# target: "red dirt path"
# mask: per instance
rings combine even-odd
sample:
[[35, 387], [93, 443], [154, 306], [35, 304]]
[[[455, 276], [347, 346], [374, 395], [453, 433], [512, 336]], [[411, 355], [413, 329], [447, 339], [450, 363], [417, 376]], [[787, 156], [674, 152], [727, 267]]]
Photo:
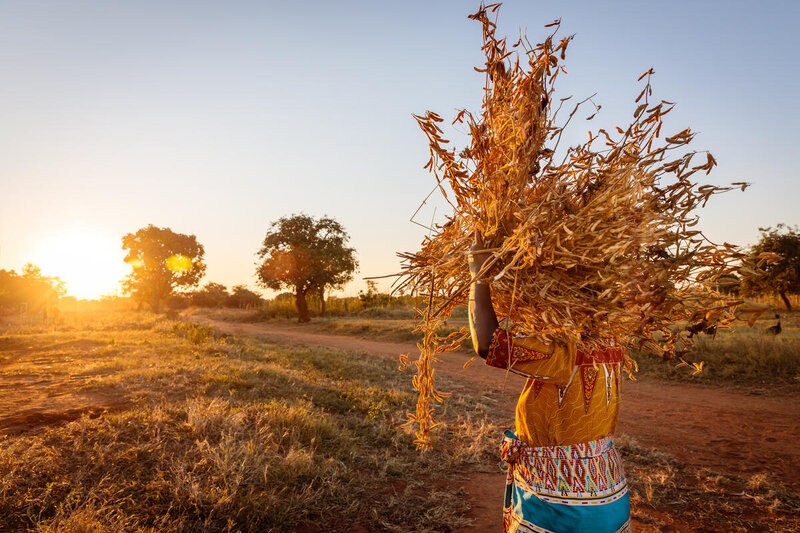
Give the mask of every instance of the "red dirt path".
[[[645, 447], [653, 447], [670, 454], [683, 463], [740, 476], [762, 471], [792, 490], [800, 490], [800, 446], [793, 445], [800, 440], [800, 405], [794, 396], [765, 397], [691, 385], [670, 384], [660, 381], [643, 379], [636, 382], [625, 381], [618, 433], [628, 434]], [[398, 343], [314, 332], [302, 327], [233, 323], [193, 317], [198, 321], [229, 333], [252, 335], [279, 342], [321, 346], [368, 353], [396, 360], [399, 354], [417, 352], [412, 343]], [[443, 356], [436, 370], [441, 375], [455, 378], [452, 385], [499, 398], [498, 409], [512, 427], [515, 402], [524, 381], [519, 376], [499, 372], [477, 361], [465, 370], [463, 366], [469, 356], [461, 352]], [[499, 504], [504, 484], [503, 474], [479, 474], [466, 485], [475, 521], [469, 531], [489, 531], [502, 530], [499, 514]]]

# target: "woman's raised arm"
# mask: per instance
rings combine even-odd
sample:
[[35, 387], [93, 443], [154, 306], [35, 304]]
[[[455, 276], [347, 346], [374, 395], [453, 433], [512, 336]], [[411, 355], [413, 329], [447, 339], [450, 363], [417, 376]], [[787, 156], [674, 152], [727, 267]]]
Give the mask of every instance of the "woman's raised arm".
[[484, 248], [481, 236], [477, 234], [469, 258], [469, 265], [473, 280], [470, 290], [468, 307], [470, 331], [475, 352], [481, 357], [485, 359], [489, 351], [491, 339], [498, 326], [498, 321], [491, 300], [491, 288], [487, 280], [475, 280], [485, 261], [489, 256], [489, 252], [480, 252]]

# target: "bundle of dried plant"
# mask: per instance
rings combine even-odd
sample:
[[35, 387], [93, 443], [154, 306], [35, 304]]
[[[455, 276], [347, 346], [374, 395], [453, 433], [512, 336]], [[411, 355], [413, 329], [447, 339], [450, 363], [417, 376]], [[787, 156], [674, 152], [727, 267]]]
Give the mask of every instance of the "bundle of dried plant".
[[[426, 166], [433, 174], [452, 211], [446, 223], [435, 227], [416, 253], [401, 253], [404, 271], [397, 287], [428, 294], [428, 308], [422, 311], [418, 329], [424, 333], [415, 385], [421, 392], [416, 414], [409, 419], [418, 425], [417, 445], [429, 447], [429, 429], [434, 426], [431, 401], [441, 396], [433, 387], [433, 365], [438, 354], [458, 346], [455, 336], [437, 340], [435, 331], [457, 306], [465, 304], [471, 279], [466, 257], [478, 231], [491, 255], [478, 277], [491, 280], [494, 308], [520, 333], [587, 344], [607, 339], [666, 357], [684, 354], [693, 344], [685, 325], [726, 327], [737, 318], [737, 308], [742, 302], [714, 291], [717, 278], [738, 271], [743, 254], [735, 245], [711, 243], [697, 228], [697, 211], [715, 194], [749, 185], [741, 182], [724, 187], [697, 183], [694, 176], [709, 172], [717, 164], [709, 152], [696, 164], [698, 152], [685, 149], [695, 135], [688, 129], [660, 139], [663, 119], [675, 106], [670, 101], [652, 101], [651, 68], [638, 79], [645, 84], [638, 97], [631, 125], [611, 131], [590, 132], [584, 145], [559, 147], [562, 135], [583, 105], [593, 105], [591, 119], [600, 108], [589, 98], [573, 106], [567, 118], [560, 118], [571, 98], [556, 98], [554, 90], [571, 37], [556, 39], [560, 20], [546, 26], [553, 32], [541, 43], [534, 46], [523, 36], [512, 47], [495, 35], [496, 23], [490, 19], [500, 5], [483, 6], [470, 18], [482, 23], [485, 55], [485, 90], [480, 116], [462, 109], [453, 122], [467, 125], [472, 142], [462, 150], [450, 149], [439, 125], [443, 119], [433, 111], [415, 117], [429, 141], [431, 157]], [[629, 372], [636, 362], [628, 360]]]

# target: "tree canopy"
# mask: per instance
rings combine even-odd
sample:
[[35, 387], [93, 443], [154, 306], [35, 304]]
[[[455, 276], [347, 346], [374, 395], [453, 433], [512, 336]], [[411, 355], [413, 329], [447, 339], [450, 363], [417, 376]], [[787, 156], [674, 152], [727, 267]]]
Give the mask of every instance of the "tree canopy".
[[177, 288], [188, 288], [196, 286], [204, 274], [206, 266], [203, 261], [204, 249], [195, 236], [177, 233], [168, 228], [160, 228], [151, 224], [135, 233], [126, 234], [122, 239], [122, 248], [128, 251], [124, 261], [132, 266], [132, 271], [123, 282], [123, 289], [141, 303], [148, 303], [154, 312], [159, 312], [162, 302]]
[[319, 292], [323, 299], [325, 290], [340, 287], [351, 280], [358, 265], [353, 248], [346, 246], [349, 236], [341, 225], [332, 218], [324, 217], [317, 219], [302, 213], [281, 218], [272, 223], [257, 254], [259, 262], [256, 273], [260, 283], [265, 287], [275, 290], [287, 288], [293, 290], [298, 310], [298, 318], [302, 323], [310, 320], [306, 299], [308, 292]]
[[772, 263], [759, 265], [755, 267], [757, 275], [743, 277], [741, 289], [744, 294], [778, 293], [788, 310], [792, 310], [787, 294], [800, 292], [800, 233], [797, 227], [792, 227], [785, 224], [778, 224], [776, 228], [759, 228], [761, 234], [759, 242], [752, 247], [749, 254], [752, 263], [756, 263], [759, 255], [763, 253], [774, 253], [779, 255], [780, 259]]

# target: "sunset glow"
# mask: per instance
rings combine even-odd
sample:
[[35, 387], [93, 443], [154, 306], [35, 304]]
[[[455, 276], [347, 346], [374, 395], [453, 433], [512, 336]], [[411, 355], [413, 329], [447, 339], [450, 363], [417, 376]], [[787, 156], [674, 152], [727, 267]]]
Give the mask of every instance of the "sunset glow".
[[129, 267], [123, 262], [124, 254], [117, 239], [90, 228], [76, 228], [63, 229], [43, 240], [40, 244], [32, 262], [39, 266], [45, 275], [60, 277], [66, 284], [67, 294], [82, 299], [94, 299], [103, 295], [115, 293], [119, 288], [119, 281], [129, 272]]

